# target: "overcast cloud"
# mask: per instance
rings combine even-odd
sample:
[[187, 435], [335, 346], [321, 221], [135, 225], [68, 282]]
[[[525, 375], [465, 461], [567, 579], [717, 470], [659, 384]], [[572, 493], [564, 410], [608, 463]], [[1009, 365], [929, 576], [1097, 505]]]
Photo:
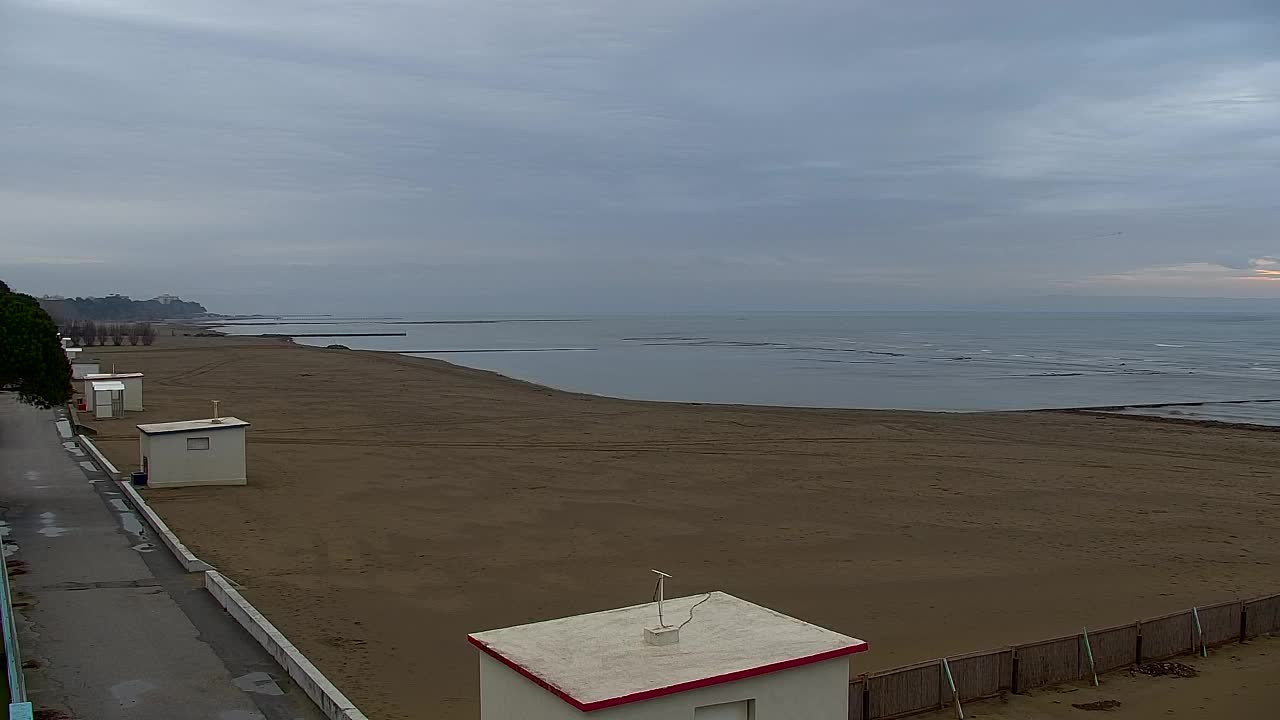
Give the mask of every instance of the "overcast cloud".
[[693, 0], [7, 0], [0, 12], [0, 274], [21, 291], [69, 294], [178, 292], [225, 311], [437, 310], [446, 312], [849, 308], [1001, 301], [1043, 295], [1280, 296], [1280, 2], [1256, 1], [956, 2]]

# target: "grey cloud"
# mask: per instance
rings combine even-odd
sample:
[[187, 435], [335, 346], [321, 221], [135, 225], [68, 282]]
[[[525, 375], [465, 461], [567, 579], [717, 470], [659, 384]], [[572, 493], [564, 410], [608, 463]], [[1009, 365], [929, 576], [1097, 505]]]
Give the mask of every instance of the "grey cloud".
[[[341, 303], [572, 303], [641, 309], [681, 299], [693, 307], [771, 303], [783, 307], [832, 307], [919, 297], [922, 287], [936, 300], [1090, 290], [1090, 277], [1125, 277], [1145, 268], [1207, 263], [1233, 268], [1275, 254], [1280, 117], [1280, 8], [1265, 2], [926, 3], [713, 1], [367, 2], [319, 5], [288, 0], [19, 2], [0, 8], [0, 159], [0, 269], [15, 286], [37, 292], [80, 292], [106, 265], [122, 285], [96, 291], [227, 293], [227, 304]], [[1221, 294], [1246, 292], [1222, 283]]]

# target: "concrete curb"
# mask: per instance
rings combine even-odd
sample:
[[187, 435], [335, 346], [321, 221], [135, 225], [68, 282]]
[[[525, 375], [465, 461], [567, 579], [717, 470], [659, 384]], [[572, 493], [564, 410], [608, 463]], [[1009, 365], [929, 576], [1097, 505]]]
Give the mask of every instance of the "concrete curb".
[[176, 536], [129, 482], [125, 481], [118, 481], [118, 486], [129, 502], [145, 519], [160, 537], [163, 542], [187, 572], [203, 572], [215, 568], [196, 557]]
[[[75, 439], [81, 446], [93, 459], [106, 474], [114, 480], [119, 480], [121, 476], [119, 471], [101, 452], [89, 438], [81, 434], [76, 434]], [[75, 428], [73, 424], [73, 433]]]
[[218, 572], [211, 570], [205, 573], [206, 588], [229, 613], [267, 650], [330, 720], [368, 720], [366, 716], [348, 699], [278, 630], [241, 595], [233, 587], [230, 581]]

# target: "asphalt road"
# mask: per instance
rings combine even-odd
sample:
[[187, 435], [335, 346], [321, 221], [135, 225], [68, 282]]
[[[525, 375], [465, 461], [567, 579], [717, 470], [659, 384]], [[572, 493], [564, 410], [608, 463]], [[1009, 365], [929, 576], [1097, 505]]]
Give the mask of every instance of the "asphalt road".
[[321, 720], [323, 716], [262, 648], [203, 590], [202, 575], [185, 573], [138, 515], [132, 512], [112, 482], [92, 466], [71, 441], [64, 411], [42, 411], [21, 404], [9, 393], [0, 393], [0, 530], [10, 565], [23, 654], [29, 697], [37, 709], [59, 711], [72, 720]]

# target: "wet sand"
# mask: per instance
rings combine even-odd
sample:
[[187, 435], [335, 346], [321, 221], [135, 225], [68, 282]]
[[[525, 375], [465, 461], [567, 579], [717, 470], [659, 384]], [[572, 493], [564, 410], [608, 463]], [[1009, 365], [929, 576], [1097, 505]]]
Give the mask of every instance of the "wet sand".
[[385, 354], [304, 348], [268, 339], [163, 337], [154, 348], [93, 348], [105, 368], [145, 372], [147, 412], [98, 424], [100, 446], [122, 470], [138, 465], [135, 423], [206, 417], [212, 400], [253, 425], [249, 434], [249, 487], [148, 491], [157, 510], [197, 553], [245, 586], [245, 593], [372, 718], [478, 718], [476, 660], [465, 633], [647, 601], [652, 590], [651, 566], [672, 573], [671, 595], [720, 589], [871, 642], [854, 663], [855, 672], [1053, 636], [1242, 596], [1275, 592], [1280, 584], [1280, 436], [1273, 431], [1197, 426], [1068, 413], [948, 414], [708, 406], [636, 402], [564, 393], [441, 362]]

